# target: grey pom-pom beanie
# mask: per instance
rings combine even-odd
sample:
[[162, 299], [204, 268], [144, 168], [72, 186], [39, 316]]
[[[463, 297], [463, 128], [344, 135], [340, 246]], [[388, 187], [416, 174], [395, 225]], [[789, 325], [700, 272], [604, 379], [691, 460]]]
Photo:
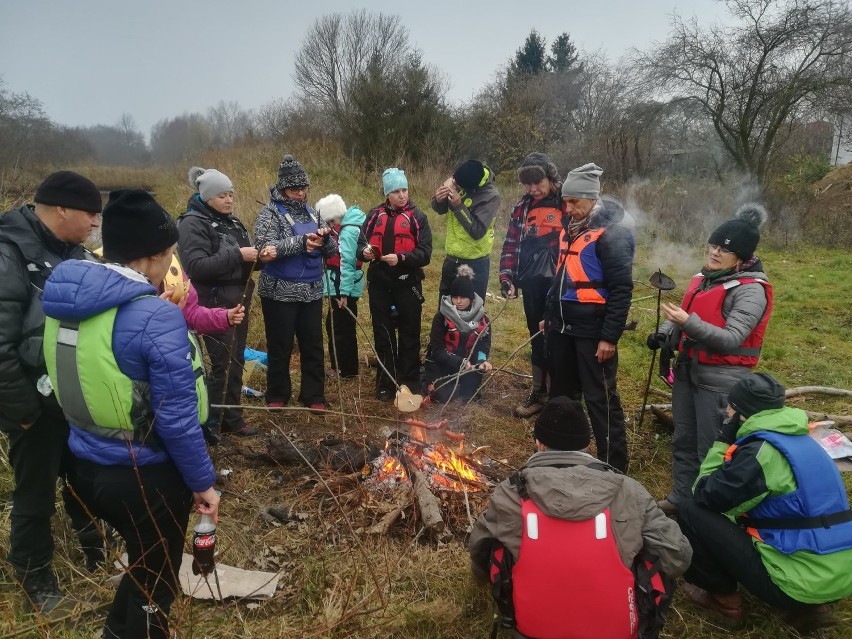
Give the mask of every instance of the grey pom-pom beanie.
[[233, 185], [230, 179], [226, 175], [215, 169], [204, 169], [200, 167], [192, 167], [189, 171], [188, 175], [190, 186], [198, 191], [202, 201], [206, 202], [215, 197], [223, 193], [234, 191]]

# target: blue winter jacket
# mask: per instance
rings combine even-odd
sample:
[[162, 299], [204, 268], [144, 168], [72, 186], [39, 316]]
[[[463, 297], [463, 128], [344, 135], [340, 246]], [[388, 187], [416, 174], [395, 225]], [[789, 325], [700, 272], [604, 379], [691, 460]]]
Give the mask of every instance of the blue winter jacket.
[[150, 465], [170, 460], [176, 465], [188, 488], [194, 492], [201, 492], [214, 485], [215, 477], [199, 423], [194, 375], [191, 362], [187, 327], [181, 311], [178, 307], [157, 297], [155, 287], [145, 278], [130, 268], [69, 259], [56, 267], [44, 287], [43, 306], [46, 315], [59, 320], [82, 320], [118, 306], [112, 338], [112, 349], [120, 370], [131, 379], [149, 383], [150, 403], [155, 415], [153, 426], [159, 445], [157, 451], [147, 444], [134, 443], [132, 456], [126, 441], [103, 438], [78, 428], [71, 422], [69, 445], [75, 456], [103, 465]]

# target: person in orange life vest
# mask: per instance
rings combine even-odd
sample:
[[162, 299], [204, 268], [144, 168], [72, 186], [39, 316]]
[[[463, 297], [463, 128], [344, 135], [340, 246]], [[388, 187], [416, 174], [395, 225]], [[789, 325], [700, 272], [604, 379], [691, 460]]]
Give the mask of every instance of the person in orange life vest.
[[307, 203], [309, 179], [304, 167], [289, 154], [285, 154], [278, 168], [278, 181], [270, 190], [270, 200], [260, 211], [255, 223], [255, 241], [258, 248], [270, 245], [275, 248], [275, 258], [265, 265], [259, 279], [258, 290], [262, 306], [269, 359], [266, 400], [269, 407], [282, 407], [290, 401], [292, 393], [290, 365], [294, 341], [298, 339], [301, 373], [300, 403], [317, 413], [326, 409], [322, 326], [323, 256], [327, 259], [338, 254], [337, 241], [330, 235], [328, 226]]
[[742, 378], [728, 392], [727, 418], [702, 464], [692, 498], [681, 503], [677, 521], [695, 549], [691, 566], [684, 576], [683, 590], [694, 603], [728, 620], [738, 621], [743, 613], [738, 584], [769, 605], [781, 611], [783, 620], [803, 634], [837, 623], [826, 604], [852, 595], [852, 516], [847, 492], [834, 461], [809, 434], [807, 415], [801, 409], [785, 407], [785, 388], [767, 373], [755, 373]]
[[[539, 332], [539, 325], [544, 315], [547, 293], [551, 287], [559, 251], [559, 239], [562, 228], [562, 206], [560, 194], [562, 180], [557, 168], [545, 153], [533, 152], [525, 158], [516, 173], [526, 192], [514, 206], [509, 221], [500, 259], [500, 286], [504, 298], [516, 299], [520, 290], [530, 337]], [[514, 415], [523, 419], [539, 413], [547, 398], [548, 384], [546, 373], [547, 366], [544, 337], [540, 334], [531, 341], [532, 389], [527, 399], [515, 408]]]
[[456, 270], [460, 264], [468, 264], [475, 271], [474, 290], [484, 301], [486, 294], [490, 265], [490, 255], [494, 240], [494, 224], [500, 201], [500, 196], [496, 186], [494, 173], [480, 161], [471, 159], [460, 163], [449, 178], [437, 188], [430, 202], [432, 210], [441, 215], [447, 215], [446, 247], [446, 257], [442, 267], [439, 295], [443, 296], [449, 294], [449, 286], [456, 276]]
[[315, 206], [320, 218], [330, 225], [331, 232], [338, 242], [339, 254], [327, 259], [324, 277], [324, 295], [329, 298], [329, 309], [326, 316], [326, 329], [330, 366], [328, 375], [339, 375], [344, 378], [357, 376], [359, 371], [357, 329], [355, 317], [358, 312], [358, 302], [363, 290], [363, 274], [360, 261], [356, 256], [358, 239], [366, 217], [359, 207], [353, 206], [348, 209], [340, 195], [332, 194], [319, 200]]
[[618, 363], [617, 344], [624, 329], [631, 302], [633, 285], [632, 272], [635, 244], [632, 232], [620, 223], [624, 218], [624, 207], [616, 197], [600, 198], [600, 168], [592, 163], [570, 171], [562, 186], [561, 193], [565, 212], [560, 240], [560, 255], [542, 326], [546, 331], [551, 397], [563, 395], [584, 400], [594, 433], [598, 458], [625, 472], [629, 463], [623, 411], [616, 384]]
[[[673, 579], [687, 571], [692, 555], [691, 547], [675, 522], [667, 518], [641, 484], [601, 462], [587, 452], [590, 441], [590, 425], [580, 403], [565, 397], [551, 398], [536, 419], [534, 430], [535, 452], [515, 476], [498, 484], [488, 507], [475, 524], [470, 538], [469, 549], [474, 577], [487, 583], [496, 579], [495, 566], [513, 564], [511, 571], [512, 590], [507, 601], [513, 608], [513, 637], [605, 637], [609, 639], [631, 639], [646, 620], [633, 617], [638, 602], [629, 598], [638, 593], [632, 571], [639, 555], [655, 559], [666, 577]], [[507, 562], [502, 554], [509, 553], [512, 560]]]
[[[432, 250], [432, 236], [427, 217], [410, 199], [407, 178], [402, 170], [394, 167], [385, 170], [382, 179], [385, 201], [368, 213], [358, 244], [357, 255], [370, 264], [367, 273], [369, 300], [376, 352], [383, 364], [395, 377], [397, 383], [406, 385], [414, 394], [420, 390], [420, 333], [423, 297], [422, 293], [423, 267], [430, 263]], [[395, 395], [394, 381], [379, 366], [376, 379], [376, 398], [382, 401], [392, 401]]]
[[[484, 373], [493, 369], [488, 359], [491, 343], [490, 322], [485, 312], [483, 300], [474, 291], [474, 271], [469, 265], [463, 265], [458, 268], [458, 275], [450, 286], [450, 294], [441, 298], [439, 309], [432, 320], [429, 354], [426, 364], [426, 377], [432, 399], [443, 403], [452, 398], [470, 399], [479, 389]], [[458, 375], [458, 383], [452, 377]], [[439, 387], [434, 389], [436, 379]]]
[[760, 238], [759, 227], [768, 217], [764, 208], [754, 203], [742, 206], [733, 218], [719, 225], [709, 237], [706, 263], [690, 283], [680, 306], [664, 303], [661, 308], [666, 319], [659, 332], [648, 336], [648, 347], [655, 348], [665, 345], [679, 353], [675, 363], [672, 395], [674, 431], [672, 439], [673, 476], [671, 493], [659, 504], [668, 514], [675, 514], [680, 503], [690, 497], [700, 464], [715, 439], [723, 420], [728, 391], [736, 382], [749, 374], [757, 363], [766, 328], [772, 312], [772, 290], [760, 259], [754, 254]]

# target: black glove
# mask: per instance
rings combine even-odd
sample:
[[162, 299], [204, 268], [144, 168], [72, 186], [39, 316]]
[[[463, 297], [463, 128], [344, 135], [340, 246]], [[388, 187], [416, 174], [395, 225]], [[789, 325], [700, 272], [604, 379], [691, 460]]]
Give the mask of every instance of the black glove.
[[500, 282], [501, 294], [503, 298], [507, 298], [510, 289], [512, 284], [509, 280], [505, 279], [501, 279]]
[[741, 424], [740, 413], [735, 413], [732, 417], [726, 418], [723, 422], [722, 426], [717, 437], [717, 440], [728, 444], [733, 444], [737, 439], [737, 434]]
[[649, 334], [646, 341], [647, 347], [652, 350], [657, 350], [661, 348], [668, 342], [668, 337], [665, 333], [659, 332]]

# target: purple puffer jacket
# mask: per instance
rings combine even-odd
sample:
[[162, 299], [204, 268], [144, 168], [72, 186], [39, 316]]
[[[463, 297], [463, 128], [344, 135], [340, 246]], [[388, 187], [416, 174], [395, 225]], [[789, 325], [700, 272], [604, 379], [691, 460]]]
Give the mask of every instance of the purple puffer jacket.
[[68, 444], [76, 456], [102, 465], [149, 465], [170, 460], [176, 465], [188, 488], [194, 492], [201, 492], [213, 486], [215, 476], [199, 424], [195, 383], [186, 323], [180, 309], [156, 296], [156, 290], [146, 278], [127, 267], [74, 260], [68, 260], [57, 266], [44, 287], [43, 306], [47, 317], [79, 321], [118, 306], [112, 340], [112, 348], [120, 370], [131, 379], [149, 383], [151, 405], [155, 413], [153, 428], [160, 446], [157, 451], [147, 444], [134, 443], [131, 451], [127, 442], [100, 437], [72, 425]]

